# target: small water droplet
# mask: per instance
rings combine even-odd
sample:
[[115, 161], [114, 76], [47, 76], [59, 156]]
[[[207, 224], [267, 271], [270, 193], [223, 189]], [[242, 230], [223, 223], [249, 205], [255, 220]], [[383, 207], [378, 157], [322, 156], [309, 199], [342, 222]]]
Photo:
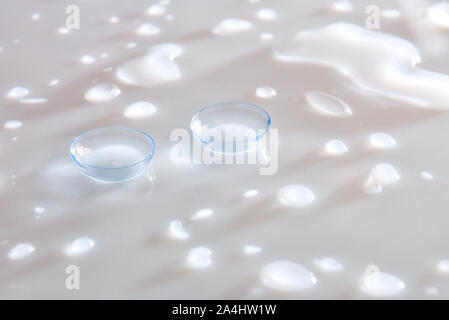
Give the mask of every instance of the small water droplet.
[[154, 4], [148, 8], [147, 13], [148, 15], [157, 16], [162, 15], [166, 12], [166, 8], [163, 6], [159, 4]]
[[341, 0], [339, 1], [335, 1], [332, 5], [332, 9], [337, 12], [347, 12], [352, 10], [353, 9], [353, 5], [348, 1], [346, 0]]
[[198, 220], [203, 219], [209, 217], [214, 214], [213, 210], [209, 209], [200, 209], [202, 210], [198, 210], [191, 218], [191, 220]]
[[359, 286], [362, 292], [371, 296], [378, 296], [376, 297], [385, 296], [390, 296], [397, 295], [403, 292], [405, 288], [405, 283], [395, 276], [390, 274], [378, 271], [380, 272], [366, 273], [360, 278]]
[[84, 55], [80, 58], [80, 62], [84, 64], [91, 64], [95, 62], [95, 58], [89, 55]]
[[367, 181], [364, 186], [364, 190], [368, 193], [378, 193], [382, 191], [384, 187], [388, 186], [398, 181], [400, 177], [394, 166], [390, 164], [385, 163], [381, 163], [374, 166], [371, 170]]
[[5, 127], [3, 128], [10, 129], [16, 129], [22, 126], [22, 123], [20, 121], [14, 120], [8, 120], [10, 121], [6, 121], [3, 126]]
[[381, 149], [386, 149], [393, 148], [396, 144], [396, 140], [395, 142], [394, 138], [387, 134], [382, 132], [378, 132], [370, 135], [369, 140], [371, 145], [376, 148]]
[[246, 198], [257, 196], [259, 192], [257, 191], [259, 190], [252, 189], [247, 191], [242, 195]]
[[325, 148], [326, 152], [331, 155], [341, 155], [345, 154], [348, 150], [348, 148], [343, 141], [334, 139], [335, 140], [331, 140], [326, 143]]
[[197, 247], [190, 250], [187, 256], [186, 262], [188, 267], [196, 269], [202, 269], [210, 267], [212, 263], [211, 255], [212, 253], [210, 249], [205, 247]]
[[422, 171], [420, 174], [421, 178], [425, 180], [430, 181], [434, 179], [433, 175], [430, 173], [426, 171]]
[[270, 40], [274, 38], [274, 35], [271, 33], [261, 33], [260, 35], [260, 39], [265, 40]]
[[260, 253], [262, 250], [262, 248], [258, 246], [254, 245], [245, 245], [243, 249], [243, 252], [248, 255], [254, 255]]
[[58, 79], [55, 79], [51, 80], [48, 84], [48, 86], [54, 86], [58, 84], [59, 84], [59, 80]]
[[95, 243], [91, 238], [87, 237], [82, 237], [78, 238], [71, 244], [65, 248], [65, 253], [70, 256], [75, 256], [83, 254], [87, 252], [92, 249], [95, 245]]
[[84, 96], [84, 97], [87, 101], [96, 102], [100, 102], [109, 100], [113, 99], [118, 96], [121, 92], [121, 91], [116, 85], [109, 83], [101, 83], [96, 85], [95, 85], [87, 90]]
[[268, 99], [269, 98], [275, 97], [277, 94], [276, 90], [274, 88], [267, 86], [262, 86], [264, 87], [259, 87], [256, 89], [256, 93], [255, 93], [257, 97], [262, 98]]
[[31, 253], [35, 251], [35, 248], [32, 244], [28, 243], [21, 243], [13, 247], [9, 252], [9, 258], [13, 260], [19, 260], [24, 258], [31, 254]]
[[109, 17], [108, 21], [110, 22], [108, 23], [114, 24], [119, 22], [119, 17], [115, 16], [111, 16], [112, 17]]
[[277, 195], [278, 200], [283, 204], [288, 206], [299, 207], [304, 207], [309, 205], [315, 200], [315, 196], [311, 189], [303, 185], [287, 185], [280, 189]]
[[288, 261], [276, 261], [268, 264], [263, 267], [260, 273], [260, 277], [263, 285], [274, 290], [285, 291], [297, 291], [307, 289], [313, 287], [317, 282], [317, 280], [313, 273], [301, 265]]
[[131, 104], [124, 110], [123, 114], [126, 118], [135, 119], [141, 119], [146, 118], [154, 114], [157, 110], [157, 109], [152, 103], [144, 101], [139, 101]]
[[153, 35], [160, 33], [160, 29], [156, 25], [149, 23], [144, 23], [137, 28], [136, 31], [137, 34], [146, 36]]
[[338, 98], [323, 92], [312, 91], [306, 94], [305, 98], [308, 103], [315, 111], [319, 113], [327, 116], [338, 117], [348, 117], [352, 115], [352, 111], [348, 104]]
[[321, 271], [326, 272], [334, 272], [339, 271], [343, 269], [343, 265], [338, 261], [335, 259], [331, 257], [326, 257], [324, 258], [320, 258], [314, 259], [314, 263]]
[[265, 8], [261, 8], [257, 13], [258, 18], [262, 20], [273, 20], [277, 19], [277, 14], [273, 9]]
[[441, 260], [437, 263], [437, 270], [439, 273], [448, 274], [449, 274], [449, 260], [445, 259]]
[[23, 87], [19, 86], [11, 89], [6, 95], [7, 98], [14, 99], [19, 99], [24, 97], [28, 95], [29, 93], [28, 89], [27, 89]]
[[184, 240], [190, 237], [189, 236], [189, 235], [184, 229], [181, 221], [177, 220], [173, 221], [169, 224], [169, 226], [168, 230], [170, 237], [171, 237], [175, 239]]
[[249, 21], [241, 19], [228, 18], [223, 20], [213, 29], [213, 33], [222, 35], [236, 33], [246, 31], [251, 29], [253, 25]]

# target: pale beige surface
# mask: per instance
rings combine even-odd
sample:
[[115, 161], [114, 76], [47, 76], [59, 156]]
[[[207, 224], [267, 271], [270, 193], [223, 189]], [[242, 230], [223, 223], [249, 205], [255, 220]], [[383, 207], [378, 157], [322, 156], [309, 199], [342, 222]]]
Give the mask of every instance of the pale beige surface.
[[[447, 130], [449, 118], [448, 113], [422, 109], [370, 95], [354, 87], [349, 80], [332, 69], [306, 64], [288, 64], [273, 59], [272, 44], [300, 31], [342, 20], [364, 26], [366, 6], [374, 2], [382, 8], [401, 8], [395, 1], [355, 1], [353, 12], [337, 13], [329, 9], [332, 1], [245, 1], [173, 0], [167, 9], [173, 20], [145, 15], [150, 1], [31, 1], [17, 0], [0, 3], [0, 64], [1, 120], [20, 120], [23, 126], [14, 130], [0, 129], [0, 298], [365, 298], [358, 288], [358, 278], [371, 261], [382, 270], [397, 276], [407, 284], [401, 298], [426, 298], [426, 287], [439, 288], [439, 298], [449, 298], [449, 278], [436, 273], [436, 262], [449, 257], [447, 228], [449, 198]], [[231, 100], [247, 101], [262, 106], [272, 115], [272, 127], [279, 130], [279, 172], [272, 176], [259, 176], [255, 166], [183, 166], [169, 162], [170, 130], [189, 127], [190, 118], [202, 105]], [[156, 153], [150, 165], [156, 180], [150, 182], [145, 175], [127, 184], [105, 185], [90, 180], [79, 173], [69, 156], [69, 145], [75, 135], [87, 129], [109, 125], [123, 125], [141, 129], [152, 135], [156, 142]], [[173, 41], [183, 47], [184, 52], [176, 61], [182, 73], [180, 80], [148, 88], [121, 85], [112, 72], [102, 72], [105, 67], [117, 68], [125, 61], [145, 53], [152, 45]], [[259, 286], [259, 271], [266, 263], [281, 259], [291, 260], [312, 270], [318, 278], [317, 286], [304, 292], [283, 294], [268, 290], [254, 297], [250, 290]], [[449, 75], [448, 47], [437, 58], [421, 44], [406, 18], [381, 20], [381, 30], [413, 42], [422, 53], [422, 67]], [[355, 115], [346, 119], [327, 118], [311, 112], [304, 99], [304, 94], [312, 90], [333, 93], [351, 106]], [[380, 162], [394, 163], [401, 177], [400, 182], [377, 195], [366, 195], [361, 187], [371, 167]], [[303, 209], [277, 207], [276, 192], [287, 184], [305, 184], [317, 195], [313, 206]], [[95, 79], [117, 83], [123, 94], [108, 102], [95, 104], [85, 101], [83, 95]], [[189, 270], [182, 265], [190, 248], [202, 245], [212, 249], [213, 266], [206, 270]], [[228, 36], [215, 36], [211, 31], [221, 20], [230, 17], [246, 19], [253, 23], [252, 30]], [[122, 113], [126, 106], [138, 100], [151, 101], [158, 109], [156, 114], [144, 120], [127, 120]], [[81, 29], [65, 36], [57, 33], [65, 21], [65, 6], [76, 3], [81, 9]], [[394, 137], [398, 144], [394, 150], [375, 151], [365, 145], [369, 134], [382, 130]], [[2, 96], [16, 84], [29, 88], [31, 97], [45, 97], [49, 102], [32, 105], [9, 100]], [[95, 247], [84, 255], [75, 258], [64, 255], [64, 246], [82, 235], [95, 240]], [[339, 160], [319, 155], [326, 141], [336, 138], [344, 140], [350, 151]], [[335, 257], [345, 268], [337, 274], [325, 274], [314, 268], [313, 259], [324, 256]], [[173, 241], [165, 236], [169, 222], [176, 219], [183, 221], [191, 236], [187, 241]], [[81, 290], [65, 289], [65, 267], [74, 263], [81, 268]], [[15, 262], [8, 258], [9, 249], [21, 242], [31, 242], [37, 250], [25, 259]], [[143, 21], [157, 24], [161, 30], [159, 35], [144, 37], [136, 34], [135, 30]], [[216, 214], [209, 219], [191, 223], [188, 218], [200, 208], [212, 208]], [[277, 97], [261, 100], [254, 95], [256, 88], [266, 85], [276, 88]], [[276, 21], [257, 20], [256, 11], [265, 6], [279, 13]], [[263, 252], [253, 257], [241, 254], [245, 244], [258, 244]], [[95, 56], [97, 61], [89, 65], [80, 64], [79, 59], [84, 54]], [[419, 177], [422, 170], [430, 171], [436, 179], [428, 182]], [[242, 196], [248, 189], [258, 189], [259, 195], [248, 200]], [[260, 40], [259, 33], [273, 32], [273, 41]], [[37, 220], [33, 209], [41, 205], [46, 211]], [[108, 18], [115, 15], [121, 18], [117, 24], [109, 24]], [[61, 82], [53, 87], [46, 86], [55, 77]], [[137, 42], [136, 49], [126, 49], [128, 42]], [[33, 21], [30, 16], [40, 13], [40, 20]], [[110, 54], [105, 60], [98, 57], [103, 53]], [[443, 38], [448, 39], [448, 31], [442, 31]]]

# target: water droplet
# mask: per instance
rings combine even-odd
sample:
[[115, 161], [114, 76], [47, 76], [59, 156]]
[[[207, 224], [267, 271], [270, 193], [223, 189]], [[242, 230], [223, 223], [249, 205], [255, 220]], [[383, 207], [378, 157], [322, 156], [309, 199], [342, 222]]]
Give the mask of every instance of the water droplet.
[[95, 62], [95, 58], [89, 55], [84, 55], [80, 58], [80, 62], [84, 64], [91, 64]]
[[209, 217], [214, 214], [213, 210], [209, 209], [200, 209], [202, 210], [198, 210], [191, 218], [191, 220], [198, 220], [203, 219]]
[[117, 78], [124, 83], [139, 86], [152, 86], [171, 81], [177, 80], [181, 78], [181, 72], [175, 62], [174, 63], [175, 58], [182, 54], [183, 50], [182, 47], [176, 44], [169, 43], [154, 46], [147, 54], [125, 63], [116, 72]]
[[345, 102], [338, 98], [323, 92], [313, 91], [306, 94], [305, 98], [308, 103], [315, 111], [319, 113], [327, 116], [338, 117], [348, 117], [352, 115], [352, 109]]
[[373, 273], [365, 273], [360, 279], [359, 285], [362, 292], [371, 296], [378, 296], [376, 297], [385, 296], [390, 296], [397, 295], [403, 292], [405, 288], [405, 283], [395, 276], [387, 273], [381, 272], [375, 272]]
[[223, 20], [213, 29], [213, 33], [222, 35], [227, 34], [231, 34], [246, 31], [251, 29], [253, 25], [249, 21], [241, 19], [228, 18]]
[[154, 114], [157, 110], [157, 109], [152, 103], [144, 101], [139, 101], [131, 104], [125, 109], [123, 113], [126, 118], [135, 119], [141, 119], [146, 118]]
[[431, 5], [427, 10], [427, 16], [432, 23], [437, 26], [441, 28], [449, 28], [449, 2], [445, 1], [443, 1]]
[[20, 121], [14, 120], [8, 120], [10, 121], [6, 121], [3, 126], [5, 127], [3, 128], [10, 129], [16, 129], [22, 126], [22, 123]]
[[353, 8], [352, 4], [349, 1], [343, 0], [339, 1], [335, 1], [332, 5], [332, 9], [337, 12], [347, 12], [352, 10]]
[[440, 273], [449, 274], [449, 260], [445, 259], [441, 260], [437, 263], [437, 271]]
[[119, 17], [115, 16], [112, 16], [108, 19], [109, 23], [114, 24], [119, 22]]
[[35, 15], [34, 13], [31, 17], [32, 20], [39, 20], [40, 18], [40, 14], [35, 13]]
[[51, 81], [48, 83], [48, 86], [54, 86], [58, 84], [59, 84], [59, 80], [57, 79], [55, 79]]
[[156, 25], [149, 23], [144, 23], [137, 28], [136, 31], [137, 34], [146, 36], [151, 35], [155, 35], [159, 33], [160, 33], [160, 29]]
[[6, 97], [12, 99], [19, 99], [24, 97], [28, 95], [29, 93], [28, 89], [19, 86], [13, 88], [7, 93]]
[[262, 248], [258, 246], [254, 245], [245, 245], [243, 249], [243, 252], [248, 255], [254, 255], [260, 253], [262, 250]]
[[262, 87], [258, 87], [256, 90], [256, 96], [260, 98], [271, 98], [276, 96], [277, 94], [276, 90], [273, 88], [268, 86], [264, 86]]
[[274, 10], [267, 8], [261, 8], [257, 13], [258, 18], [262, 20], [273, 20], [277, 19], [277, 14]]
[[246, 198], [257, 196], [259, 192], [257, 191], [259, 190], [252, 189], [247, 191], [242, 195]]
[[264, 33], [260, 34], [260, 39], [265, 40], [270, 40], [274, 38], [274, 35], [271, 33]]
[[31, 254], [31, 253], [35, 251], [35, 248], [32, 244], [28, 243], [21, 243], [13, 247], [9, 252], [9, 258], [13, 260], [19, 260], [24, 258]]
[[401, 16], [401, 12], [395, 9], [383, 9], [385, 10], [381, 10], [381, 17], [386, 18], [397, 18]]
[[272, 289], [282, 291], [297, 291], [307, 289], [313, 287], [317, 282], [317, 280], [313, 273], [304, 267], [295, 263], [288, 261], [276, 261], [268, 264], [263, 267], [260, 273], [260, 277], [263, 284], [265, 286]]
[[70, 30], [64, 27], [62, 27], [58, 29], [58, 33], [64, 35], [69, 34], [70, 32]]
[[126, 47], [127, 49], [131, 49], [136, 47], [138, 45], [134, 42], [131, 42], [127, 44]]
[[434, 296], [439, 294], [439, 292], [438, 288], [434, 287], [427, 287], [426, 290], [426, 294], [430, 296]]
[[395, 142], [394, 138], [387, 134], [382, 132], [378, 132], [370, 135], [369, 140], [371, 145], [376, 148], [381, 149], [386, 149], [393, 148], [396, 144], [396, 140]]
[[285, 205], [289, 206], [298, 207], [302, 207], [310, 205], [314, 200], [315, 196], [311, 189], [305, 186], [301, 185], [287, 185], [279, 190], [277, 197], [280, 202]]
[[163, 6], [158, 4], [154, 4], [148, 8], [147, 13], [149, 15], [155, 16], [162, 15], [166, 12], [166, 8]]
[[46, 98], [25, 98], [27, 99], [23, 99], [19, 100], [20, 103], [29, 104], [39, 104], [44, 103], [48, 101]]
[[339, 271], [343, 269], [343, 265], [338, 261], [335, 259], [331, 257], [324, 257], [326, 258], [322, 258], [314, 259], [314, 263], [321, 271], [326, 272], [334, 272]]
[[41, 214], [45, 212], [45, 208], [44, 208], [40, 206], [36, 206], [35, 208], [34, 206], [34, 212], [37, 214]]
[[400, 177], [394, 166], [390, 164], [385, 163], [381, 163], [374, 166], [371, 170], [367, 181], [364, 186], [364, 190], [368, 193], [378, 193], [382, 191], [384, 187], [388, 186], [398, 181]]
[[341, 155], [345, 154], [348, 150], [347, 145], [346, 147], [345, 143], [340, 140], [339, 140], [333, 139], [335, 140], [331, 140], [326, 143], [325, 148], [326, 152], [331, 155]]
[[91, 238], [87, 237], [82, 237], [78, 238], [71, 244], [65, 248], [65, 253], [70, 256], [75, 256], [83, 254], [87, 252], [92, 249], [95, 245], [95, 243]]
[[188, 267], [198, 269], [202, 269], [210, 267], [212, 263], [211, 255], [212, 253], [210, 249], [205, 247], [197, 247], [195, 248], [190, 250], [187, 256], [186, 262]]
[[190, 237], [189, 236], [189, 235], [184, 229], [181, 221], [177, 220], [173, 221], [169, 224], [169, 226], [168, 230], [170, 237], [171, 237], [175, 239], [184, 240]]
[[98, 102], [105, 101], [113, 99], [118, 96], [121, 92], [121, 91], [116, 85], [109, 83], [101, 83], [96, 85], [95, 85], [87, 90], [84, 96], [84, 98], [88, 101], [94, 102]]
[[428, 181], [433, 180], [434, 178], [432, 174], [426, 171], [422, 171], [420, 174], [421, 178]]

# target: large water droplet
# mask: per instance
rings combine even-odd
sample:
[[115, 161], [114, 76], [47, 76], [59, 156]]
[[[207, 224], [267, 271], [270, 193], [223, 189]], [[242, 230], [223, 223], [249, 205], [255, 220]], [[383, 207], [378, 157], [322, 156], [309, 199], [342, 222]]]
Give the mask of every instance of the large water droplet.
[[295, 263], [288, 261], [275, 261], [264, 266], [260, 273], [260, 277], [263, 284], [267, 287], [275, 290], [286, 291], [297, 291], [307, 289], [313, 287], [317, 282], [317, 280], [313, 273], [304, 267]]
[[116, 76], [120, 81], [130, 85], [141, 86], [152, 86], [171, 81], [177, 80], [181, 78], [181, 72], [174, 59], [180, 55], [183, 51], [182, 47], [176, 44], [167, 43], [155, 46], [149, 50], [147, 54], [125, 63], [117, 69]]
[[447, 102], [449, 98], [449, 76], [447, 75], [416, 67], [421, 60], [420, 53], [413, 44], [401, 38], [379, 32], [373, 32], [357, 25], [346, 23], [335, 23], [320, 28], [301, 31], [291, 38], [275, 46], [274, 54], [276, 58], [286, 62], [307, 63], [317, 64], [333, 68], [342, 75], [349, 78], [362, 90], [420, 107], [441, 110], [449, 109]]

